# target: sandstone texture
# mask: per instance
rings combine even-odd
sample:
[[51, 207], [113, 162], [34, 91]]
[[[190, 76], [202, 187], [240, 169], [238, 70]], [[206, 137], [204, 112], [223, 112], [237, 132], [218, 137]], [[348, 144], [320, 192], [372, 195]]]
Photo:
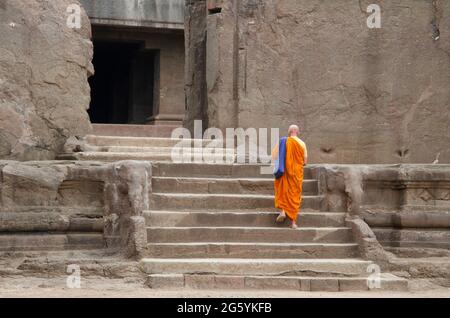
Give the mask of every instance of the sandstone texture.
[[[233, 127], [278, 127], [284, 132], [291, 123], [300, 124], [302, 136], [309, 146], [311, 163], [431, 163], [437, 159], [442, 163], [450, 163], [449, 99], [450, 67], [449, 53], [450, 3], [442, 0], [432, 1], [396, 0], [392, 1], [344, 1], [294, 0], [280, 1], [258, 0], [228, 1], [212, 0], [208, 2], [207, 21], [207, 110], [209, 125], [220, 128]], [[371, 3], [381, 6], [381, 28], [369, 28], [366, 23], [370, 15], [366, 10]], [[205, 32], [186, 23], [187, 32]], [[188, 87], [187, 95], [192, 96], [199, 86]], [[192, 47], [198, 37], [189, 34], [193, 42], [187, 48]], [[197, 65], [188, 65], [187, 69], [195, 69]], [[188, 104], [188, 109], [197, 106]]]
[[128, 298], [132, 297], [141, 298], [222, 298], [226, 299], [241, 298], [253, 298], [257, 301], [263, 298], [316, 298], [320, 297], [333, 298], [400, 298], [436, 297], [445, 298], [450, 297], [450, 289], [432, 283], [425, 279], [414, 280], [409, 283], [412, 287], [410, 291], [372, 291], [318, 292], [312, 293], [308, 291], [263, 289], [257, 290], [237, 290], [224, 287], [216, 290], [183, 289], [179, 288], [163, 290], [159, 289], [150, 289], [137, 278], [129, 279], [129, 272], [125, 278], [106, 278], [102, 275], [85, 277], [82, 270], [81, 288], [67, 288], [67, 274], [55, 277], [49, 277], [47, 273], [43, 274], [36, 272], [31, 276], [10, 276], [0, 277], [0, 283], [2, 287], [0, 291], [0, 296], [6, 298], [45, 298], [49, 297], [68, 298]]
[[186, 104], [186, 111], [184, 123], [186, 127], [192, 131], [194, 120], [203, 120], [205, 126], [207, 126], [206, 75], [206, 41], [207, 37], [206, 30], [206, 0], [187, 0], [185, 10], [185, 42], [186, 61], [185, 66], [185, 82]]
[[378, 259], [382, 260], [386, 258], [379, 245], [380, 244], [387, 248], [398, 248], [393, 251], [405, 254], [404, 249], [412, 248], [425, 249], [450, 249], [449, 227], [450, 223], [450, 178], [448, 165], [406, 165], [321, 165], [313, 166], [313, 173], [319, 181], [319, 189], [324, 195], [329, 210], [342, 210], [348, 212], [347, 223], [352, 227], [355, 238], [359, 243], [362, 254], [371, 259]]
[[81, 11], [81, 29], [74, 29], [67, 27], [67, 7], [78, 2], [71, 0], [53, 1], [47, 0], [43, 1], [35, 0], [24, 1], [2, 0], [0, 4], [0, 96], [0, 159], [33, 160], [53, 159], [57, 153], [61, 151], [66, 139], [72, 136], [84, 136], [92, 129], [87, 112], [90, 100], [90, 90], [87, 79], [93, 72], [92, 60], [92, 49], [90, 23], [88, 17]]
[[[368, 273], [370, 268], [383, 268], [380, 288], [390, 290], [407, 290], [408, 282], [384, 271], [393, 255], [386, 253], [372, 230], [360, 215], [364, 196], [364, 166], [326, 165], [305, 167], [304, 194], [298, 230], [291, 230], [288, 223], [276, 224], [277, 213], [273, 205], [273, 178], [269, 175], [261, 175], [261, 165], [231, 165], [159, 162], [153, 165], [152, 182], [149, 210], [144, 212], [147, 228], [147, 249], [140, 263], [141, 270], [148, 274], [147, 284], [150, 288], [229, 289], [293, 289], [299, 291], [328, 291], [369, 290]], [[379, 167], [376, 171], [382, 173], [385, 167]], [[332, 198], [337, 201], [337, 205], [331, 205]], [[128, 143], [137, 141], [129, 139]]]
[[136, 256], [145, 247], [146, 241], [145, 221], [142, 216], [143, 211], [147, 209], [149, 204], [148, 194], [150, 190], [151, 164], [145, 162], [125, 161], [108, 164], [97, 162], [32, 161], [25, 163], [14, 161], [0, 161], [1, 180], [0, 185], [0, 251], [66, 250], [75, 249], [102, 249], [106, 248], [124, 253], [128, 257]]

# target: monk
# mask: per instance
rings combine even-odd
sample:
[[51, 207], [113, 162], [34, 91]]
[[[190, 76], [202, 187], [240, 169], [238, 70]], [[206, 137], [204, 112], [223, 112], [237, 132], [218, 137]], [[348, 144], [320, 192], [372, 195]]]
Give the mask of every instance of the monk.
[[[288, 216], [291, 222], [291, 228], [296, 229], [298, 228], [297, 222], [299, 210], [301, 206], [302, 198], [302, 188], [304, 167], [307, 163], [307, 148], [305, 143], [298, 137], [300, 128], [296, 125], [291, 125], [288, 132], [288, 137], [283, 139], [282, 150], [279, 145], [274, 150], [273, 157], [283, 158], [284, 170], [281, 177], [278, 175], [275, 181], [275, 207], [281, 211], [276, 221], [280, 223], [284, 222]], [[284, 152], [283, 157], [280, 153], [279, 149]]]

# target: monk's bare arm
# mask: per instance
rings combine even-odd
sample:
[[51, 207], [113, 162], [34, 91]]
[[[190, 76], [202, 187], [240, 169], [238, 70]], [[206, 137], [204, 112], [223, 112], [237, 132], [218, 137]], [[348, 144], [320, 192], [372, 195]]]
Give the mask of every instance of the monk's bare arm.
[[304, 150], [305, 148], [304, 157], [304, 165], [306, 166], [308, 163], [308, 153], [307, 148], [305, 143], [304, 145]]

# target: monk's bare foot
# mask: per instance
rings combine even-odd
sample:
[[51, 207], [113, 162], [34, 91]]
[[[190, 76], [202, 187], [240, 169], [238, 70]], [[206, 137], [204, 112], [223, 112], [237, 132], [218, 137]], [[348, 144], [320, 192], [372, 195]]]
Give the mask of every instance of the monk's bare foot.
[[291, 228], [294, 229], [298, 229], [298, 225], [294, 222], [291, 224]]
[[279, 215], [276, 220], [277, 223], [283, 223], [286, 219], [286, 214], [283, 210]]

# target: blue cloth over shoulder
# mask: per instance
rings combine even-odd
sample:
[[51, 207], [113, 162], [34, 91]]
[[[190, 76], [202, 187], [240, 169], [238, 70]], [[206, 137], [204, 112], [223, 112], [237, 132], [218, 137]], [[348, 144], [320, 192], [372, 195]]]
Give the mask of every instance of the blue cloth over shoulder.
[[275, 161], [275, 167], [274, 174], [276, 178], [277, 179], [281, 178], [284, 175], [285, 171], [286, 151], [286, 145], [287, 137], [284, 137], [280, 139], [278, 153], [278, 157]]

